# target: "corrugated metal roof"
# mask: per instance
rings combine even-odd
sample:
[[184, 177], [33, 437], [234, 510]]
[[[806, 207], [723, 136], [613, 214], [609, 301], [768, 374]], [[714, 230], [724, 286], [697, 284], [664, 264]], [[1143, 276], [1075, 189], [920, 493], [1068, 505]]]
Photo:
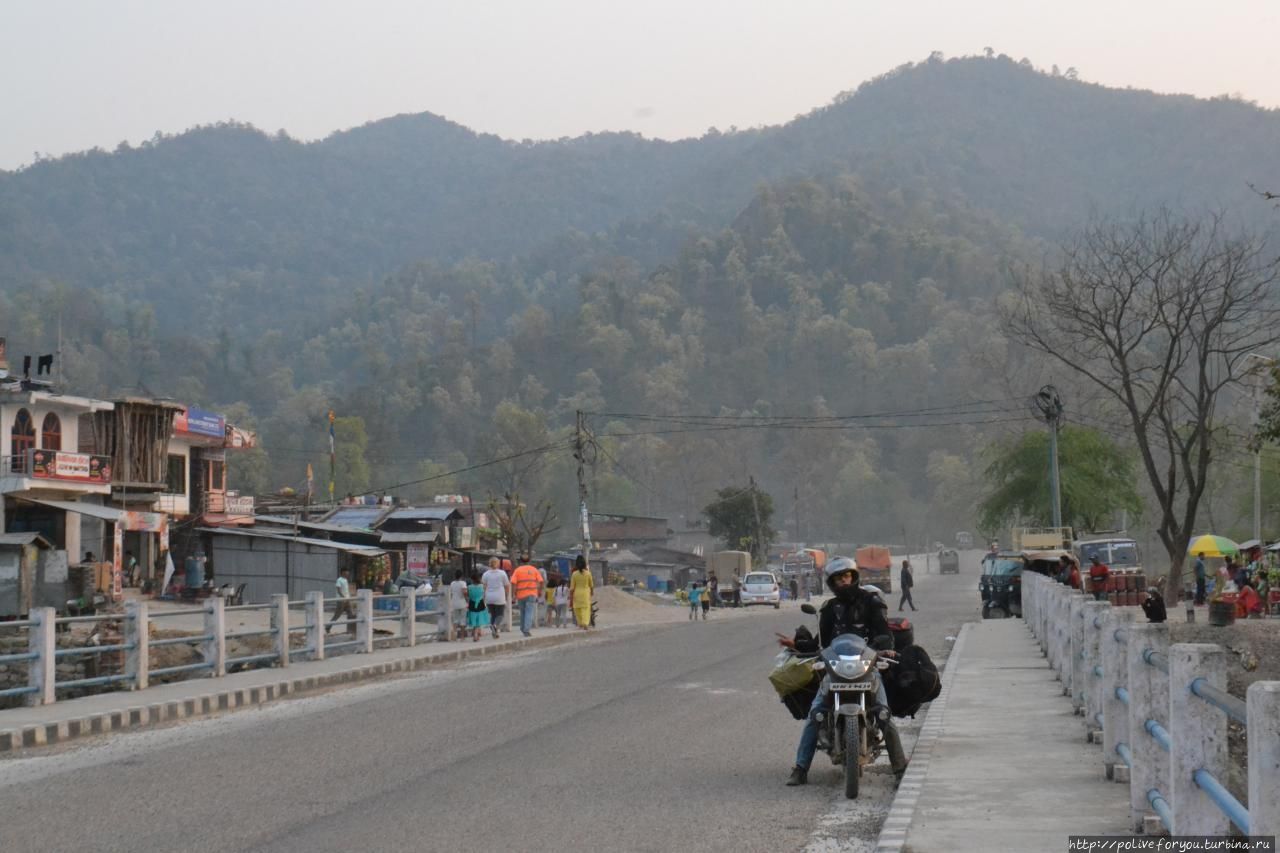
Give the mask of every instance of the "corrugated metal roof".
[[434, 542], [437, 538], [437, 533], [424, 531], [406, 532], [389, 532], [385, 531], [381, 533], [380, 541], [384, 543], [407, 543]]
[[358, 506], [340, 507], [324, 518], [325, 523], [344, 525], [369, 529], [387, 512], [387, 508], [382, 506], [356, 505]]
[[255, 517], [255, 522], [291, 527], [295, 525], [300, 528], [340, 533], [354, 533], [376, 535], [374, 531], [367, 528], [343, 524], [297, 520], [287, 516], [259, 515]]
[[20, 532], [0, 533], [0, 545], [18, 545], [23, 546], [38, 542], [42, 547], [49, 548], [53, 546], [39, 533], [34, 531]]
[[101, 505], [75, 501], [65, 501], [28, 498], [22, 499], [67, 512], [73, 512], [91, 516], [115, 523], [121, 521], [124, 515], [123, 511], [118, 509]]
[[298, 537], [280, 534], [232, 528], [219, 528], [203, 527], [198, 529], [205, 532], [216, 534], [268, 539], [293, 542], [300, 544], [319, 547], [367, 556], [376, 556], [386, 553], [383, 549], [374, 546], [358, 545], [336, 542], [329, 540], [304, 537]]
[[462, 515], [456, 508], [448, 507], [438, 507], [416, 508], [411, 507], [394, 510], [385, 520], [408, 521], [416, 520], [443, 521], [455, 516], [461, 517]]

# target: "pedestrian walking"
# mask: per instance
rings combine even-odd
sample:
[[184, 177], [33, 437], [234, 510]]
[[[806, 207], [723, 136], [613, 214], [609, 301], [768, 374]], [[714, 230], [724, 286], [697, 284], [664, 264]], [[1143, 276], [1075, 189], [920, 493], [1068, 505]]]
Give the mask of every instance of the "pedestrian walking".
[[466, 632], [468, 616], [468, 585], [460, 571], [449, 586], [450, 592], [452, 620], [458, 636], [464, 636]]
[[569, 584], [562, 579], [555, 588], [554, 595], [556, 627], [560, 628], [564, 627], [569, 618], [570, 589]]
[[690, 606], [689, 619], [694, 622], [700, 609], [700, 601], [703, 595], [704, 591], [700, 589], [698, 583], [694, 582], [689, 589], [689, 600]]
[[130, 549], [125, 551], [123, 572], [125, 578], [124, 585], [131, 587], [136, 587], [139, 581], [138, 574], [138, 561]]
[[711, 572], [708, 579], [707, 587], [709, 598], [709, 605], [718, 607], [720, 603], [719, 600], [719, 582], [715, 573]]
[[473, 573], [470, 578], [470, 583], [467, 587], [466, 599], [467, 603], [467, 626], [474, 642], [478, 642], [484, 628], [490, 625], [489, 614], [484, 600], [485, 592], [479, 573]]
[[490, 561], [490, 567], [481, 577], [492, 636], [497, 639], [500, 633], [500, 627], [504, 619], [510, 585], [510, 580], [507, 574], [500, 566], [500, 561], [493, 557]]
[[584, 555], [578, 555], [571, 577], [570, 586], [570, 594], [575, 620], [582, 630], [589, 630], [592, 619], [592, 605], [594, 582]]
[[535, 621], [538, 602], [542, 593], [543, 579], [537, 568], [531, 564], [527, 555], [512, 574], [510, 580], [514, 590], [514, 599], [520, 613], [521, 632], [524, 637], [531, 637]]
[[900, 574], [900, 584], [902, 592], [899, 607], [900, 612], [904, 609], [904, 605], [910, 605], [912, 611], [916, 611], [917, 609], [912, 598], [912, 588], [914, 584], [912, 568], [908, 559], [903, 559]]
[[1204, 605], [1206, 597], [1206, 573], [1205, 556], [1204, 552], [1199, 552], [1195, 561], [1194, 568], [1195, 589], [1194, 600], [1194, 605]]
[[326, 626], [324, 633], [328, 634], [332, 626], [340, 619], [344, 617], [352, 621], [347, 622], [348, 633], [355, 635], [355, 625], [354, 620], [356, 616], [352, 601], [349, 580], [349, 569], [342, 568], [335, 582], [336, 594], [337, 599], [332, 619]]
[[798, 600], [799, 590], [799, 584], [797, 578], [793, 575], [790, 580], [789, 585], [790, 596], [792, 600]]

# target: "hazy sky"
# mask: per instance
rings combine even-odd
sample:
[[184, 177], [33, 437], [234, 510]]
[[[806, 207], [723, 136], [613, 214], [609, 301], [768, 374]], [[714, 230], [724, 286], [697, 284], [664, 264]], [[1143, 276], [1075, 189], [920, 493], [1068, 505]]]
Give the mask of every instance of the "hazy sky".
[[1079, 0], [1051, 3], [1035, 0], [616, 0], [217, 0], [4, 0], [0, 14], [0, 169], [29, 163], [36, 151], [49, 155], [149, 138], [155, 131], [176, 132], [195, 124], [233, 118], [307, 139], [397, 113], [432, 111], [476, 129], [514, 138], [543, 138], [622, 128], [667, 138], [700, 134], [708, 128], [778, 123], [829, 101], [832, 96], [888, 69], [940, 49], [948, 56], [979, 53], [986, 46], [1042, 66], [1075, 66], [1086, 81], [1208, 96], [1235, 92], [1266, 106], [1280, 106], [1280, 0]]

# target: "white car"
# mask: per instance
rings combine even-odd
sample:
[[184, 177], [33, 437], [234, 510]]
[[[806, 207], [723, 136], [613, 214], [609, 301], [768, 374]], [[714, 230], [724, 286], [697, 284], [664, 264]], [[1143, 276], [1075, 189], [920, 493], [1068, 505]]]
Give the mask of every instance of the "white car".
[[775, 609], [780, 608], [781, 597], [779, 584], [776, 576], [770, 572], [757, 572], [749, 572], [743, 579], [740, 591], [740, 600], [743, 607], [759, 604], [772, 605]]

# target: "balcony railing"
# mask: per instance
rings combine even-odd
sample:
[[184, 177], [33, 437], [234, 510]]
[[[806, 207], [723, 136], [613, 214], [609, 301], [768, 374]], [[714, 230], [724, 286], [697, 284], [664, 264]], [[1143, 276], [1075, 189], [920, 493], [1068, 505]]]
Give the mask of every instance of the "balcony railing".
[[57, 450], [29, 449], [23, 453], [0, 457], [0, 470], [8, 474], [38, 479], [44, 479], [62, 482], [76, 482], [92, 484], [110, 484], [112, 476], [112, 457]]

